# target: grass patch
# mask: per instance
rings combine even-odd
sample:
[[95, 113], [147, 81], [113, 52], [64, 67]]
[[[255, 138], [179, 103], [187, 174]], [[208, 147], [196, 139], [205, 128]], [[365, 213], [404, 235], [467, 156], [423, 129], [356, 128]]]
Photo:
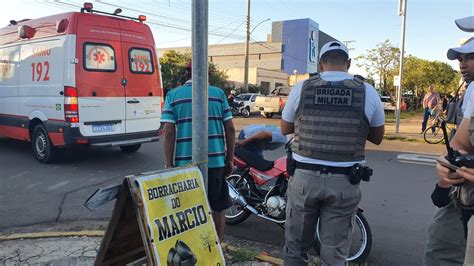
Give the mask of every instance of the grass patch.
[[393, 140], [402, 141], [411, 142], [426, 143], [426, 142], [422, 137], [420, 138], [413, 137], [400, 135], [384, 135], [384, 139], [389, 140]]
[[[420, 117], [421, 118], [423, 114], [424, 110], [423, 109], [419, 109], [417, 110], [406, 112], [400, 112], [400, 119], [407, 119]], [[385, 122], [394, 123], [396, 119], [395, 114], [395, 112], [386, 112], [385, 115]]]
[[240, 248], [228, 248], [224, 250], [228, 257], [228, 262], [233, 263], [251, 261], [255, 260], [255, 258], [259, 253], [258, 251]]

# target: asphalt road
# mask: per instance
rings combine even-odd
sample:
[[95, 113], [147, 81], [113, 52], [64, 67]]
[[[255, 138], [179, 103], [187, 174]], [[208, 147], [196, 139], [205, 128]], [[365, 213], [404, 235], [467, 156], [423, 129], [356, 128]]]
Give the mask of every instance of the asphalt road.
[[[124, 154], [119, 149], [95, 150], [75, 148], [62, 153], [61, 159], [57, 164], [46, 165], [38, 163], [32, 155], [30, 144], [22, 142], [0, 138], [0, 233], [20, 231], [26, 226], [38, 226], [46, 224], [74, 224], [79, 228], [90, 228], [105, 225], [111, 214], [113, 202], [105, 205], [94, 212], [90, 212], [82, 206], [86, 199], [98, 188], [120, 183], [126, 175], [161, 169], [164, 165], [161, 142], [143, 145], [136, 154]], [[372, 229], [373, 243], [369, 263], [379, 265], [420, 265], [424, 243], [426, 238], [428, 225], [431, 220], [434, 208], [430, 201], [430, 194], [436, 180], [434, 166], [398, 162], [395, 157], [401, 152], [371, 151], [367, 154], [368, 164], [374, 168], [375, 174], [371, 182], [362, 184], [363, 196], [361, 207]], [[252, 217], [240, 225], [227, 227], [226, 233], [237, 237], [283, 246], [283, 230], [275, 224]], [[270, 158], [279, 156], [278, 152], [270, 155]]]

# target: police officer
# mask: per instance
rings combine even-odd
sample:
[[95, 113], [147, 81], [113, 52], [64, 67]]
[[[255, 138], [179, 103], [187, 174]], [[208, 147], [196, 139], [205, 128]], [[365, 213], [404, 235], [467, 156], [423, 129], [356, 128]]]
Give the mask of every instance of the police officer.
[[359, 77], [348, 74], [350, 62], [347, 46], [338, 41], [331, 41], [322, 47], [320, 53], [320, 65], [321, 75], [317, 74], [295, 85], [290, 94], [282, 115], [281, 128], [284, 135], [295, 133], [295, 138], [292, 147], [295, 170], [290, 180], [288, 190], [288, 201], [286, 213], [284, 258], [286, 265], [306, 265], [308, 261], [308, 253], [314, 240], [316, 220], [320, 218], [321, 257], [324, 263], [330, 265], [344, 265], [349, 252], [352, 231], [355, 221], [355, 214], [361, 198], [361, 192], [358, 184], [361, 178], [366, 179], [370, 174], [370, 170], [362, 165], [365, 161], [365, 146], [366, 140], [380, 145], [384, 132], [384, 112], [380, 98], [375, 89]]
[[[438, 164], [438, 174], [441, 176], [432, 195], [437, 199], [444, 198], [444, 204], [440, 204], [433, 200], [437, 208], [433, 220], [428, 230], [429, 234], [424, 253], [424, 265], [463, 265], [466, 251], [466, 241], [461, 216], [461, 209], [449, 198], [452, 182], [462, 182], [462, 179], [454, 180], [446, 178], [445, 172], [450, 170]], [[470, 39], [459, 48], [453, 48], [448, 50], [448, 59], [452, 60], [459, 59], [460, 68], [463, 78], [468, 86], [467, 90], [464, 94], [464, 98], [461, 110], [464, 112], [464, 118], [458, 118], [457, 121], [461, 121], [455, 136], [450, 142], [451, 146], [455, 149], [460, 149], [468, 151], [472, 148], [469, 141], [468, 128], [472, 113], [473, 106], [471, 102], [473, 97], [474, 83], [469, 81], [474, 80], [474, 39]], [[471, 20], [474, 21], [474, 16]]]
[[[460, 219], [460, 209], [451, 206], [452, 212], [451, 216], [447, 213], [442, 213], [442, 210], [450, 207], [451, 204], [446, 207], [440, 209], [437, 213], [442, 224], [438, 222], [438, 229], [430, 234], [430, 238], [427, 243], [427, 247], [433, 247], [425, 257], [425, 265], [444, 265], [448, 264], [453, 265], [469, 265], [474, 264], [474, 219], [470, 218], [468, 226], [468, 234], [467, 244], [464, 240], [464, 236]], [[454, 137], [450, 142], [451, 146], [454, 150], [461, 150], [470, 155], [474, 155], [474, 93], [467, 92], [474, 90], [474, 83], [471, 81], [468, 87], [464, 101], [466, 105], [464, 113], [464, 117]], [[464, 183], [465, 181], [474, 182], [474, 169], [464, 167], [454, 172], [437, 162], [436, 169], [440, 178], [436, 187], [439, 193], [443, 193], [447, 194], [451, 185]], [[466, 81], [474, 79], [474, 38], [472, 38], [459, 47], [448, 49], [448, 58], [452, 60], [458, 59], [460, 68]], [[435, 258], [439, 260], [431, 264], [430, 258]], [[447, 240], [456, 244], [452, 245], [445, 244]], [[454, 221], [450, 223], [445, 223], [450, 218]], [[466, 246], [465, 259], [463, 251]], [[439, 158], [445, 160], [444, 155]], [[462, 185], [469, 186], [469, 182]], [[445, 260], [452, 257], [451, 261]], [[444, 237], [446, 239], [437, 240]], [[452, 232], [453, 236], [449, 235]]]

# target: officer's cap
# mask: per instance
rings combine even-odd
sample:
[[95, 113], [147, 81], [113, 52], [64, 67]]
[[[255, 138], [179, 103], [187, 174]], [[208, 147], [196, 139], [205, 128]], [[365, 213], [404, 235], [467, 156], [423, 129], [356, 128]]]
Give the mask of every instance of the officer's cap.
[[458, 58], [459, 54], [465, 54], [474, 53], [474, 37], [472, 37], [461, 45], [460, 47], [450, 48], [447, 53], [447, 58], [451, 60], [454, 60]]
[[320, 55], [319, 58], [321, 59], [325, 53], [330, 52], [328, 51], [338, 50], [344, 52], [349, 58], [349, 53], [347, 47], [342, 43], [338, 41], [332, 41], [323, 45], [320, 51]]
[[462, 30], [468, 32], [474, 32], [474, 16], [469, 16], [471, 17], [467, 17], [455, 20], [456, 25]]

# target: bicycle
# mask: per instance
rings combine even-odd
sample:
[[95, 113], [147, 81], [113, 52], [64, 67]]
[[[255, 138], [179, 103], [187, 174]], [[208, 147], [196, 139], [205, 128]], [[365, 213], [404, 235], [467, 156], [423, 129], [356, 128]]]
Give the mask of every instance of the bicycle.
[[444, 139], [443, 131], [442, 130], [441, 125], [443, 121], [446, 122], [448, 134], [449, 136], [449, 140], [451, 140], [454, 135], [456, 131], [454, 125], [448, 125], [447, 123], [447, 119], [445, 114], [441, 112], [438, 112], [431, 121], [431, 126], [426, 129], [423, 133], [424, 140], [428, 143], [431, 144], [436, 144], [441, 143]]

